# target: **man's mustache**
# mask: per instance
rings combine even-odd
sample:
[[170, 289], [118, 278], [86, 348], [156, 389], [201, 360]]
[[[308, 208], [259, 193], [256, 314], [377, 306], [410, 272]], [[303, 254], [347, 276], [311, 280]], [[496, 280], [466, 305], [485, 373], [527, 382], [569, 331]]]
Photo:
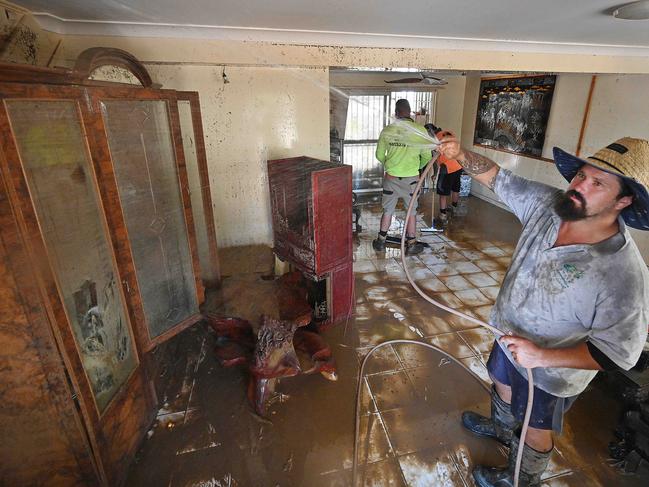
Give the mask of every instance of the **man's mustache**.
[[574, 197], [579, 200], [582, 205], [582, 206], [586, 206], [586, 202], [584, 198], [580, 193], [575, 190], [568, 190], [565, 194], [566, 198]]

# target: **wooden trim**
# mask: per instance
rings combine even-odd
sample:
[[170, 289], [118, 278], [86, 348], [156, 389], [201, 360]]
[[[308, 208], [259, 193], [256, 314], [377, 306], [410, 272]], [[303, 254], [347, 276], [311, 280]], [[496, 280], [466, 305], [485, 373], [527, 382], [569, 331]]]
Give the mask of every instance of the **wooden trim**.
[[144, 350], [148, 340], [148, 330], [138, 282], [137, 280], [128, 232], [121, 207], [117, 183], [107, 138], [107, 132], [101, 112], [100, 101], [97, 90], [84, 90], [86, 102], [82, 104], [82, 114], [90, 143], [94, 171], [97, 181], [97, 187], [107, 223], [108, 234], [110, 238], [113, 257], [117, 265], [121, 291], [126, 298], [127, 310], [134, 331], [135, 341], [139, 350]]
[[[111, 214], [113, 219], [109, 225], [117, 246], [115, 250], [117, 256], [123, 259], [120, 264], [126, 272], [120, 277], [133, 304], [133, 311], [135, 315], [134, 327], [137, 331], [136, 340], [142, 352], [147, 352], [163, 341], [159, 337], [153, 338], [150, 333], [139, 288], [137, 274], [134, 267], [134, 260], [124, 216], [121, 207], [117, 182], [107, 137], [98, 135], [107, 133], [100, 107], [101, 101], [115, 100], [154, 101], [166, 101], [171, 141], [173, 146], [183, 210], [192, 267], [194, 275], [197, 302], [199, 306], [204, 300], [204, 290], [200, 277], [200, 268], [188, 187], [177, 106], [174, 114], [171, 105], [175, 106], [176, 92], [172, 90], [162, 90], [134, 87], [105, 88], [95, 87], [87, 89], [87, 99], [91, 100], [92, 106], [89, 111], [100, 119], [94, 129], [96, 147], [101, 150], [96, 159], [102, 161], [103, 172], [102, 179], [108, 186], [107, 197], [116, 202], [116, 209]], [[161, 335], [170, 338], [180, 332], [186, 320], [175, 325], [169, 330]]]
[[[61, 299], [58, 286], [50, 262], [26, 180], [23, 172], [18, 150], [15, 144], [5, 103], [3, 101], [0, 105], [0, 140], [5, 152], [6, 158], [1, 169], [5, 174], [5, 179], [13, 183], [8, 185], [10, 201], [15, 210], [16, 220], [25, 239], [25, 247], [30, 260], [36, 268], [36, 280], [51, 323], [55, 324], [53, 331], [60, 348], [66, 352], [61, 354], [66, 368], [73, 372], [68, 375], [74, 387], [79, 392], [78, 397], [80, 408], [86, 424], [90, 426], [89, 435], [101, 481], [107, 485], [107, 473], [102, 462], [97, 434], [100, 429], [100, 418], [90, 383], [80, 358], [80, 353]], [[34, 87], [26, 89], [49, 95], [48, 87]], [[58, 99], [76, 101], [76, 97], [63, 96]], [[25, 93], [24, 98], [35, 98], [34, 93]], [[0, 86], [0, 96], [4, 95], [2, 88]]]
[[486, 145], [473, 143], [473, 147], [479, 147], [489, 149], [496, 151], [501, 152], [512, 154], [523, 157], [539, 160], [546, 162], [554, 164], [554, 160], [545, 157], [539, 156], [528, 155], [513, 151], [500, 148], [496, 148]]
[[151, 350], [160, 344], [172, 338], [186, 329], [191, 326], [197, 323], [203, 319], [203, 315], [199, 313], [192, 315], [179, 323], [173, 326], [173, 327], [157, 337], [156, 337], [150, 341], [148, 347], [147, 351]]
[[200, 264], [198, 256], [198, 248], [192, 211], [191, 206], [191, 198], [189, 192], [189, 182], [186, 168], [180, 123], [180, 119], [175, 95], [173, 98], [167, 100], [167, 104], [171, 131], [172, 141], [174, 148], [180, 194], [184, 212], [185, 220], [185, 225], [195, 281], [196, 293], [199, 306], [203, 304], [205, 300], [205, 290], [202, 283], [200, 275]]
[[143, 87], [148, 88], [153, 87], [153, 82], [145, 66], [141, 63], [131, 54], [126, 51], [120, 49], [103, 47], [94, 47], [85, 50], [78, 56], [74, 68], [74, 76], [79, 79], [88, 79], [94, 70], [103, 66], [117, 66], [126, 69], [136, 77]]
[[584, 112], [582, 123], [580, 130], [579, 137], [575, 154], [576, 157], [580, 157], [581, 150], [586, 129], [588, 123], [590, 110], [592, 99], [593, 94], [596, 83], [597, 75], [593, 75], [591, 79], [588, 96]]
[[[16, 209], [16, 219], [25, 238], [29, 257], [37, 268], [36, 277], [51, 322], [55, 324], [54, 331], [69, 378], [78, 394], [78, 399], [101, 484], [118, 486], [126, 473], [127, 463], [138, 446], [155, 414], [155, 399], [146, 383], [145, 372], [138, 353], [138, 343], [132, 327], [136, 325], [129, 310], [133, 299], [120, 290], [122, 302], [124, 307], [136, 366], [100, 414], [81, 357], [62, 298], [55, 271], [52, 267], [36, 213], [6, 110], [6, 105], [3, 101], [0, 105], [0, 141], [7, 156], [7, 163], [1, 169], [11, 178], [10, 199]], [[96, 141], [101, 139], [103, 126], [97, 100], [92, 101], [92, 90], [70, 86], [0, 84], [0, 98], [56, 100], [74, 102], [79, 116], [80, 129], [86, 140], [85, 148], [98, 197], [97, 203], [116, 277], [123, 281], [116, 254], [114, 237], [116, 229], [112, 224], [119, 215], [115, 216], [114, 211], [120, 209], [118, 200], [112, 204], [107, 204], [102, 193], [107, 190], [103, 183], [110, 185], [110, 178], [104, 181], [102, 171], [113, 169], [111, 160], [97, 158]]]
[[[21, 233], [17, 215], [10, 201], [8, 181], [5, 180], [5, 170], [8, 166], [2, 150], [0, 150], [0, 226], [2, 230], [2, 248], [0, 252], [7, 252], [7, 264], [14, 279], [14, 283], [7, 283], [7, 287], [15, 287], [17, 298], [20, 302], [20, 310], [28, 320], [29, 326], [28, 332], [35, 344], [33, 348], [40, 359], [50, 398], [58, 415], [51, 422], [59, 424], [59, 430], [65, 436], [65, 440], [80, 469], [80, 476], [90, 483], [96, 483], [100, 477], [89, 434], [83, 421], [73, 404], [71, 399], [74, 391], [74, 384], [66, 378], [64, 355], [59, 347], [53, 323], [49, 320], [43, 305], [43, 297], [38, 287], [37, 273], [27, 252], [26, 243]], [[9, 323], [10, 317], [6, 315], [5, 320]]]
[[220, 263], [218, 256], [218, 250], [215, 221], [214, 217], [211, 194], [209, 174], [204, 137], [199, 97], [198, 92], [177, 92], [177, 100], [189, 101], [191, 113], [198, 168], [199, 178], [201, 187], [203, 207], [209, 247], [210, 261], [213, 271], [216, 277], [214, 282], [207, 280], [206, 285], [209, 287], [216, 287], [220, 285], [221, 281]]
[[[49, 85], [55, 85], [58, 87], [78, 85], [85, 86], [110, 87], [124, 87], [129, 88], [142, 89], [142, 87], [127, 83], [93, 80], [85, 78], [84, 75], [79, 75], [71, 70], [63, 68], [48, 68], [37, 66], [8, 63], [0, 63], [0, 83], [42, 84]], [[156, 85], [152, 84], [152, 88]]]

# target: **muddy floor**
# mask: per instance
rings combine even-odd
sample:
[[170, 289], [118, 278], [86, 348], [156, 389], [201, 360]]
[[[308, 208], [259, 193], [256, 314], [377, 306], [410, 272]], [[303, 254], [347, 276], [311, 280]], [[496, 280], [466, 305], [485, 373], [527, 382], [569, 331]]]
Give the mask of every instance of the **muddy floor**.
[[[493, 339], [489, 333], [461, 319], [435, 309], [416, 294], [406, 280], [397, 248], [377, 254], [370, 245], [378, 230], [379, 208], [369, 202], [362, 210], [363, 231], [355, 243], [356, 316], [324, 332], [338, 365], [338, 382], [328, 381], [316, 374], [281, 380], [279, 394], [266, 419], [253, 415], [246, 399], [247, 378], [243, 369], [219, 367], [214, 355], [215, 335], [202, 324], [177, 336], [181, 352], [163, 370], [170, 377], [168, 388], [160, 393], [161, 410], [129, 473], [127, 486], [217, 487], [222, 486], [351, 486], [356, 392], [360, 362], [372, 347], [389, 339], [413, 339], [442, 348], [471, 370], [473, 375], [442, 354], [417, 345], [389, 345], [376, 352], [366, 365], [359, 415], [358, 486], [474, 486], [470, 473], [475, 464], [497, 465], [505, 461], [505, 451], [494, 441], [474, 438], [460, 427], [460, 411], [470, 408], [487, 414], [489, 381], [485, 364]], [[471, 196], [463, 199], [446, 232], [422, 238], [432, 246], [406, 262], [421, 287], [448, 305], [483, 319], [487, 318], [510, 259], [521, 227], [511, 214]], [[596, 382], [584, 393], [567, 416], [563, 436], [558, 439], [550, 466], [544, 477], [544, 486], [648, 486], [649, 479], [621, 475], [610, 463], [606, 445], [612, 440], [619, 407], [610, 393]], [[277, 313], [273, 296], [272, 259], [262, 246], [229, 252], [228, 263], [241, 261], [242, 274], [231, 264], [221, 290], [208, 296], [206, 309], [255, 321], [263, 313]], [[423, 197], [422, 210], [431, 204]], [[396, 220], [392, 230], [397, 231], [401, 222]]]

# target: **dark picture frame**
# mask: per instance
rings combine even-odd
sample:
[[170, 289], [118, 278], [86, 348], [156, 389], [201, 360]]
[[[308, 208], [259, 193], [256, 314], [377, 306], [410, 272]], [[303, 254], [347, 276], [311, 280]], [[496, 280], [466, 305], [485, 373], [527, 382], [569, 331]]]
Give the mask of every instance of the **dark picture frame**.
[[533, 157], [541, 157], [556, 80], [556, 75], [527, 76], [486, 78], [481, 79], [473, 144]]

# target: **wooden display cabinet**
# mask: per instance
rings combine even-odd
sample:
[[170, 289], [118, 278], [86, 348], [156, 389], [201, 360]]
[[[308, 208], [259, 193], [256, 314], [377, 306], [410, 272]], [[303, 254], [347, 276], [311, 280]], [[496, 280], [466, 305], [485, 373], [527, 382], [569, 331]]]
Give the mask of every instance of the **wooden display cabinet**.
[[[197, 94], [150, 88], [87, 82], [54, 70], [0, 65], [0, 81], [36, 80], [40, 83], [0, 82], [0, 219], [2, 226], [0, 245], [0, 307], [4, 317], [0, 327], [0, 385], [4, 402], [0, 417], [3, 440], [0, 444], [0, 479], [8, 485], [33, 485], [48, 479], [47, 485], [121, 485], [129, 464], [156, 412], [157, 398], [146, 368], [147, 352], [198, 321], [205, 294], [200, 272], [219, 282], [216, 243], [212, 215]], [[197, 223], [193, 218], [178, 100], [189, 103], [194, 141], [198, 200], [207, 198]], [[209, 249], [200, 259], [196, 236], [198, 226]]]
[[294, 158], [267, 161], [273, 225], [274, 251], [281, 260], [289, 262], [302, 272], [312, 283], [310, 290], [315, 306], [316, 317], [323, 326], [349, 318], [353, 311], [353, 294], [352, 213], [351, 166], [342, 165], [303, 156]]

